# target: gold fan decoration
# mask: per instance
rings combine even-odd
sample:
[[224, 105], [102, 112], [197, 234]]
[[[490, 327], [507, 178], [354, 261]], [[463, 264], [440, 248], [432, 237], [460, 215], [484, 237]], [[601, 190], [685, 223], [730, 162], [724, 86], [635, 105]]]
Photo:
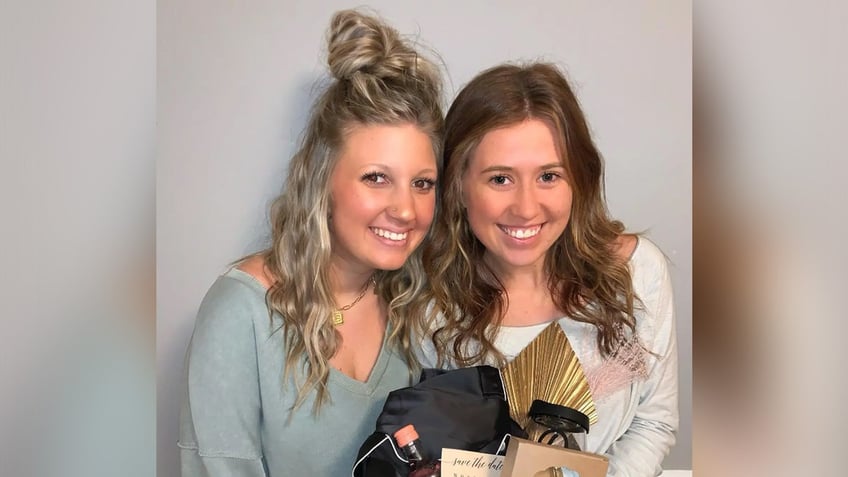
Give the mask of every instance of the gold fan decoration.
[[531, 422], [528, 412], [534, 399], [538, 399], [554, 404], [566, 406], [579, 411], [589, 417], [590, 425], [596, 423], [598, 418], [596, 409], [589, 385], [579, 361], [559, 323], [555, 321], [547, 327], [507, 365], [502, 370], [502, 376], [512, 418], [527, 431]]

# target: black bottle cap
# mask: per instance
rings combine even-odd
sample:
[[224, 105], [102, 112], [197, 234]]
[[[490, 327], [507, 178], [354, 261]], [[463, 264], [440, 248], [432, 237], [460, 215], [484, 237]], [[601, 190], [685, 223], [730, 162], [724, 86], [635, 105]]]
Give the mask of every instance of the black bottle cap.
[[585, 414], [579, 411], [569, 407], [555, 404], [540, 400], [534, 400], [529, 410], [528, 414], [535, 422], [546, 427], [562, 433], [578, 433], [589, 432], [589, 417]]

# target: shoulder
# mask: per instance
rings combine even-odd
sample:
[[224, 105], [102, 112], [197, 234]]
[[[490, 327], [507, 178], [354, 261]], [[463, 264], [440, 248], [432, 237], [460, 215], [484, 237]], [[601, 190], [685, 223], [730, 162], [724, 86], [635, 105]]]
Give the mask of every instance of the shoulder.
[[248, 311], [258, 306], [265, 307], [265, 289], [248, 274], [238, 269], [231, 269], [218, 277], [207, 292], [200, 306], [200, 313], [224, 309], [227, 312]]
[[672, 281], [666, 256], [657, 245], [643, 236], [639, 236], [638, 244], [629, 262], [632, 278], [633, 290], [641, 303], [637, 312], [637, 326], [645, 343], [653, 352], [662, 352], [673, 339], [674, 331], [674, 311]]
[[630, 260], [638, 245], [639, 241], [638, 237], [633, 234], [620, 234], [612, 244], [613, 250], [618, 258], [624, 262], [626, 262]]
[[667, 258], [657, 245], [644, 236], [632, 234], [621, 234], [614, 243], [614, 249], [618, 257], [627, 264], [630, 269], [632, 281], [635, 289], [639, 294], [646, 292], [648, 288], [654, 287], [656, 283], [669, 280]]
[[634, 281], [638, 280], [642, 281], [646, 280], [651, 281], [666, 279], [668, 278], [668, 261], [666, 256], [659, 247], [650, 240], [643, 236], [639, 236], [636, 245], [629, 258], [629, 264], [634, 277]]
[[254, 324], [263, 323], [268, 323], [268, 311], [265, 301], [265, 289], [247, 273], [234, 268], [219, 276], [209, 289], [202, 301], [197, 313], [195, 324], [194, 335], [195, 340], [229, 340], [233, 337], [254, 333]]
[[235, 267], [253, 278], [266, 289], [270, 288], [274, 281], [266, 265], [265, 259], [257, 254], [244, 260]]

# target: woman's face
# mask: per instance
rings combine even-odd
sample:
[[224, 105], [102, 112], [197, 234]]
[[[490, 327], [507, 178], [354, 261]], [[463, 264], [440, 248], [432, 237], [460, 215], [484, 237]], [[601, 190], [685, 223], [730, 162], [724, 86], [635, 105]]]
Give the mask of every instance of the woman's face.
[[523, 269], [542, 271], [545, 253], [563, 233], [569, 221], [573, 193], [566, 179], [566, 173], [556, 148], [551, 130], [543, 121], [528, 120], [521, 123], [488, 132], [473, 153], [462, 179], [463, 199], [471, 229], [486, 248], [486, 258], [497, 272], [512, 273]]
[[414, 125], [371, 125], [357, 127], [347, 135], [343, 149], [330, 178], [331, 210], [330, 226], [333, 258], [336, 264], [355, 271], [399, 269], [425, 236], [433, 218], [435, 203], [436, 162], [430, 138]]

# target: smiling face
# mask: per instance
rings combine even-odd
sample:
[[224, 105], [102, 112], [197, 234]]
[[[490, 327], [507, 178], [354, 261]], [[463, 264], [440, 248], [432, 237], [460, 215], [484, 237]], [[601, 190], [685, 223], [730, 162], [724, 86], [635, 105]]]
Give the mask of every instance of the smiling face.
[[498, 273], [513, 273], [523, 269], [542, 272], [546, 252], [563, 233], [569, 221], [572, 199], [572, 192], [550, 128], [542, 121], [531, 119], [518, 124], [488, 132], [472, 154], [462, 178], [462, 194], [469, 224], [473, 232], [486, 248], [486, 259]]
[[356, 127], [346, 137], [344, 145], [330, 178], [331, 212], [330, 228], [334, 263], [355, 272], [366, 272], [370, 270], [394, 270], [400, 268], [426, 235], [434, 215], [437, 166], [430, 137], [413, 125], [372, 125]]

